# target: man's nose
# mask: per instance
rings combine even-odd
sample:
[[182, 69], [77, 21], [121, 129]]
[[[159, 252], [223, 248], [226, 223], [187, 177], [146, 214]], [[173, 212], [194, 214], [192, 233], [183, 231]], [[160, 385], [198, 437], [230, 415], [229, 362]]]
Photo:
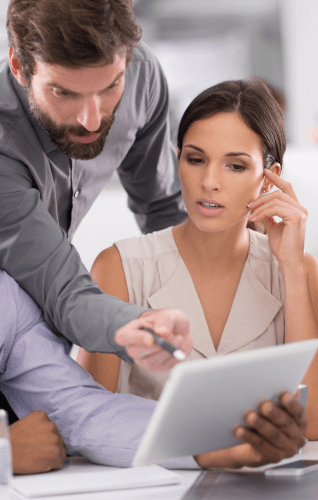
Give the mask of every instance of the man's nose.
[[98, 130], [101, 124], [102, 116], [100, 107], [101, 105], [99, 96], [93, 96], [92, 98], [86, 99], [77, 115], [77, 122], [90, 132], [94, 132]]

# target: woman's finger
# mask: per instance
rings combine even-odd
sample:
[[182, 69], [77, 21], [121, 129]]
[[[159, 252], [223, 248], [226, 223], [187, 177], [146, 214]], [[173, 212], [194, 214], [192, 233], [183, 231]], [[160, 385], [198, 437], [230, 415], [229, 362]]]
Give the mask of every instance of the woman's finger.
[[273, 200], [280, 200], [285, 202], [293, 206], [298, 209], [302, 210], [308, 216], [308, 212], [306, 208], [301, 205], [284, 192], [277, 190], [272, 193], [260, 196], [255, 200], [252, 202], [248, 204], [248, 209], [249, 208], [254, 211], [255, 210], [259, 207]]
[[270, 218], [276, 216], [280, 217], [285, 223], [285, 220], [291, 220], [295, 222], [302, 223], [306, 222], [307, 218], [306, 214], [302, 211], [294, 207], [287, 203], [281, 201], [275, 202], [274, 200], [264, 205], [263, 205], [253, 212], [248, 218], [251, 221], [260, 221], [266, 217]]
[[299, 202], [292, 185], [291, 183], [283, 179], [279, 176], [268, 169], [264, 169], [264, 176], [272, 183], [282, 191], [288, 195], [294, 200], [297, 202]]

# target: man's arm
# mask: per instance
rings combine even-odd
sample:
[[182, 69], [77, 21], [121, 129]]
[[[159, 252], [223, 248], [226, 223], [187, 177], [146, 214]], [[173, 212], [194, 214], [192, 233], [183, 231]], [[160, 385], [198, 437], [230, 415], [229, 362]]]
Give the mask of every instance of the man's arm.
[[68, 242], [65, 234], [50, 215], [40, 198], [38, 190], [33, 187], [32, 180], [25, 165], [7, 156], [0, 155], [0, 266], [10, 274], [28, 293], [42, 309], [45, 320], [54, 331], [61, 333], [72, 342], [82, 346], [89, 351], [113, 352], [129, 361], [124, 349], [114, 342], [115, 330], [140, 315], [146, 309], [123, 303], [116, 298], [108, 296], [100, 290], [85, 268], [75, 248]]
[[[156, 402], [128, 394], [112, 394], [93, 381], [90, 375], [67, 355], [69, 348], [64, 338], [59, 339], [52, 333], [44, 322], [37, 306], [14, 282], [8, 291], [13, 294], [17, 311], [10, 322], [5, 321], [6, 329], [2, 331], [0, 356], [1, 370], [0, 382], [3, 391], [17, 415], [22, 418], [36, 410], [45, 411], [50, 419], [55, 423], [65, 442], [65, 448], [69, 454], [85, 456], [93, 462], [117, 466], [130, 466], [145, 430], [156, 406]], [[202, 467], [223, 466], [240, 467], [244, 465], [259, 465], [293, 455], [304, 442], [302, 431], [305, 424], [303, 420], [303, 411], [299, 403], [286, 394], [281, 404], [287, 411], [268, 401], [263, 404], [259, 414], [250, 411], [245, 418], [250, 430], [240, 426], [235, 433], [246, 444], [225, 450], [197, 456], [196, 460]], [[191, 456], [166, 462], [165, 466], [173, 468], [196, 468], [197, 464]], [[11, 325], [17, 315], [17, 323], [13, 329]], [[16, 335], [11, 335], [14, 329]], [[250, 429], [256, 430], [258, 435]]]
[[146, 79], [148, 103], [147, 110], [147, 120], [143, 128], [138, 131], [135, 141], [118, 170], [121, 181], [129, 196], [128, 203], [129, 207], [135, 214], [137, 222], [143, 234], [178, 224], [184, 221], [187, 216], [182, 199], [180, 185], [177, 173], [177, 161], [176, 154], [170, 138], [169, 111], [169, 100], [167, 84], [164, 74], [157, 60], [148, 48], [143, 45], [149, 59], [148, 74]]
[[[0, 330], [1, 347], [0, 354], [1, 373], [0, 378], [1, 389], [15, 412], [21, 419], [35, 411], [44, 411], [56, 425], [64, 440], [66, 451], [71, 455], [81, 455], [96, 463], [118, 466], [130, 466], [144, 432], [155, 408], [157, 402], [127, 394], [112, 394], [95, 382], [90, 375], [68, 356], [69, 346], [64, 338], [59, 338], [49, 330], [41, 315], [40, 310], [32, 300], [10, 277], [6, 275], [7, 295], [13, 294], [17, 313], [11, 317], [17, 316], [17, 333], [13, 335], [12, 321], [7, 320]], [[193, 457], [176, 462], [176, 466], [197, 467]], [[6, 360], [1, 366], [1, 355], [6, 352]], [[12, 301], [5, 306], [12, 309]]]

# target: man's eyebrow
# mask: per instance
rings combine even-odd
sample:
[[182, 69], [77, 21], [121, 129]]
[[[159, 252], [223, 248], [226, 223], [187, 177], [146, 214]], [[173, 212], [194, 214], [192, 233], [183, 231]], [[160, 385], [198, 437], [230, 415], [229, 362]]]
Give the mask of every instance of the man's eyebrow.
[[[46, 84], [49, 87], [53, 87], [73, 95], [79, 95], [78, 93], [66, 88], [59, 84], [54, 82], [50, 82]], [[113, 86], [120, 77], [124, 74], [126, 70], [122, 70], [107, 87], [100, 91], [101, 92], [105, 92], [103, 91], [107, 90]]]

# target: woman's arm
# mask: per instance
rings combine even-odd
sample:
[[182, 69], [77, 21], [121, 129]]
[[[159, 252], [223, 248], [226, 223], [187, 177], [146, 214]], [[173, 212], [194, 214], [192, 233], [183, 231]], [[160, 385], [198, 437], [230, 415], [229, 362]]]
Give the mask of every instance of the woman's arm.
[[[285, 342], [291, 342], [309, 339], [318, 338], [318, 266], [317, 261], [312, 255], [304, 253], [304, 245], [307, 215], [306, 209], [300, 205], [291, 185], [271, 172], [265, 171], [264, 176], [280, 189], [270, 194], [263, 196], [248, 206], [253, 210], [251, 220], [264, 223], [268, 235], [270, 248], [279, 263], [283, 278], [285, 293]], [[318, 440], [318, 353], [314, 359], [303, 381], [308, 387], [308, 395], [306, 413], [308, 424], [306, 435], [310, 440]], [[276, 215], [283, 220], [277, 223], [274, 218]]]
[[[318, 316], [318, 276], [316, 259], [311, 255], [307, 254], [304, 258], [304, 264], [293, 268], [288, 267], [282, 269], [285, 291], [285, 341], [290, 342], [309, 339], [318, 337], [317, 314]], [[318, 440], [318, 355], [317, 353], [303, 381], [304, 384], [308, 385], [308, 395], [306, 413], [308, 424], [306, 435], [307, 439]]]
[[[110, 295], [117, 297], [125, 302], [129, 302], [128, 291], [124, 272], [121, 259], [117, 249], [114, 245], [106, 249], [99, 254], [94, 263], [91, 270], [91, 275], [93, 279], [103, 291]], [[115, 354], [95, 353], [90, 353], [80, 348], [77, 358], [77, 362], [92, 375], [95, 381], [114, 393], [116, 393], [120, 366], [120, 360]]]

